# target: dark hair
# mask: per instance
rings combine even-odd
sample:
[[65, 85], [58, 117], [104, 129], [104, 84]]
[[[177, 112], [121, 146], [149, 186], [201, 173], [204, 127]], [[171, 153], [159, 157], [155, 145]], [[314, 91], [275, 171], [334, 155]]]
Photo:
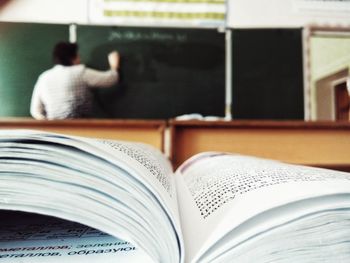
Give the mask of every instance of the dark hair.
[[74, 43], [64, 42], [60, 42], [55, 45], [53, 52], [53, 59], [55, 64], [58, 64], [66, 66], [70, 66], [73, 64], [73, 60], [77, 57], [78, 53], [78, 45]]

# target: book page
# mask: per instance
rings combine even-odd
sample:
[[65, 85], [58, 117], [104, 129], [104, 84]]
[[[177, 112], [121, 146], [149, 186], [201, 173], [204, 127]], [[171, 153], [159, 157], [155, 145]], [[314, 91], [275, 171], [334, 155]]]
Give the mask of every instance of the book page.
[[[346, 193], [350, 193], [350, 174], [323, 169], [290, 165], [274, 161], [244, 156], [213, 152], [196, 155], [182, 165], [176, 172], [181, 219], [186, 247], [186, 261], [190, 262], [198, 260], [208, 250], [234, 229], [251, 219], [269, 210], [302, 200], [308, 200], [316, 197]], [[285, 221], [299, 215], [294, 208], [290, 213], [287, 209], [280, 218], [271, 221], [266, 217], [257, 228], [247, 234], [242, 232], [242, 238], [235, 237], [236, 242], [241, 242], [260, 231], [271, 227], [280, 220]], [[312, 211], [306, 206], [300, 205], [298, 208], [301, 214]], [[324, 209], [328, 208], [325, 203]], [[322, 205], [316, 208], [321, 209]]]
[[149, 263], [153, 262], [144, 252], [128, 242], [115, 238], [100, 231], [80, 224], [51, 217], [47, 217], [33, 214], [8, 212], [3, 211], [0, 215], [0, 261], [8, 263], [13, 262], [26, 262], [30, 263], [45, 262], [55, 263], [64, 262], [86, 263], [103, 262], [122, 262], [120, 263], [141, 262]]
[[[131, 242], [151, 255], [155, 261], [167, 261], [171, 258], [178, 262], [183, 260], [183, 245], [178, 210], [174, 177], [169, 161], [158, 151], [150, 146], [142, 144], [118, 141], [98, 140], [34, 131], [25, 131], [17, 130], [12, 132], [0, 131], [0, 165], [3, 175], [0, 181], [0, 192], [7, 191], [6, 195], [0, 201], [0, 208], [5, 209], [9, 208], [52, 215], [83, 223], [110, 234]], [[52, 203], [58, 205], [52, 209]]]

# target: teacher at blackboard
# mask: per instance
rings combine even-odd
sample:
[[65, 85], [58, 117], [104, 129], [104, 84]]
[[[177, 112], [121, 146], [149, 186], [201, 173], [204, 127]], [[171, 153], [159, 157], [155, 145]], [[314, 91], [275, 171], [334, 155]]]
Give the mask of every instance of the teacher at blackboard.
[[41, 120], [46, 119], [51, 120], [56, 119], [79, 118], [85, 118], [91, 116], [93, 97], [90, 88], [95, 87], [101, 88], [113, 86], [119, 79], [118, 71], [120, 62], [120, 58], [118, 52], [111, 52], [108, 56], [108, 61], [110, 66], [110, 70], [104, 71], [99, 71], [91, 69], [80, 63], [80, 57], [78, 51], [78, 45], [73, 43], [64, 42], [60, 42], [55, 45], [53, 52], [54, 67], [42, 73], [39, 77], [35, 85], [32, 96], [30, 112], [33, 118]]

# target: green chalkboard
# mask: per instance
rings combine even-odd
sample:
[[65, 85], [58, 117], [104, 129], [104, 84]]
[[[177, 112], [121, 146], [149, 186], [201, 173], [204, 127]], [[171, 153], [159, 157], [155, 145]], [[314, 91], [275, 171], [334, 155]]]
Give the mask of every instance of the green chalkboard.
[[225, 35], [214, 29], [156, 28], [130, 27], [85, 26], [77, 26], [77, 39], [82, 60], [87, 66], [103, 70], [108, 68], [107, 53], [113, 50], [118, 50], [121, 55], [120, 83], [111, 89], [95, 89], [95, 117], [120, 118], [171, 118], [179, 115], [191, 113], [199, 113], [205, 115], [213, 115], [224, 116], [225, 92]]
[[0, 22], [0, 117], [26, 116], [30, 116], [29, 111], [31, 97], [34, 85], [40, 73], [52, 66], [51, 57], [52, 49], [55, 43], [61, 40], [68, 41], [68, 26], [64, 25], [25, 23], [20, 23]]
[[232, 29], [232, 110], [234, 118], [239, 119], [304, 119], [303, 88], [302, 31], [299, 27], [294, 29]]

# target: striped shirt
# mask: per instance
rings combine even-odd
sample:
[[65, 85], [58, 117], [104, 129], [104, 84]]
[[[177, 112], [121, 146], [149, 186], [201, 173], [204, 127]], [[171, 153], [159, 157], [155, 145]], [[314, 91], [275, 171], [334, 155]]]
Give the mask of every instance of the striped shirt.
[[118, 80], [118, 74], [115, 70], [103, 71], [99, 71], [88, 68], [83, 65], [74, 65], [70, 66], [56, 65], [54, 67], [42, 73], [39, 77], [33, 91], [30, 111], [32, 116], [36, 119], [46, 119], [50, 120], [55, 119], [78, 118], [87, 117], [91, 114], [92, 102], [93, 97], [91, 92], [90, 87], [109, 87], [115, 84]]

